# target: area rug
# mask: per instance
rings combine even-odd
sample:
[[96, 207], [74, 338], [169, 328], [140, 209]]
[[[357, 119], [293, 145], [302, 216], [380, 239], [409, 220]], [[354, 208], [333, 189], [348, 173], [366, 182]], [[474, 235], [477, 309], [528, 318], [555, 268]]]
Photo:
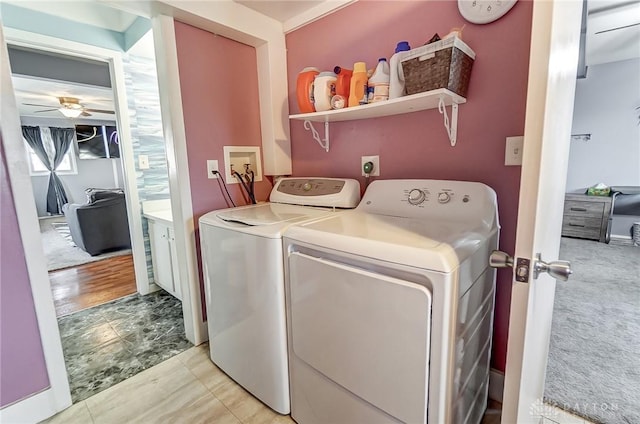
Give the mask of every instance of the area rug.
[[547, 402], [597, 423], [618, 424], [640, 423], [640, 247], [612, 245], [579, 239], [562, 238], [560, 257], [572, 263], [573, 274], [567, 283], [557, 283], [545, 393], [545, 398]]
[[40, 226], [43, 249], [47, 260], [47, 267], [49, 271], [56, 270], [98, 261], [112, 257], [130, 254], [132, 249], [125, 249], [118, 251], [105, 253], [97, 256], [93, 256], [76, 246], [72, 241], [67, 224], [64, 217], [54, 217], [50, 218], [45, 218], [40, 220]]

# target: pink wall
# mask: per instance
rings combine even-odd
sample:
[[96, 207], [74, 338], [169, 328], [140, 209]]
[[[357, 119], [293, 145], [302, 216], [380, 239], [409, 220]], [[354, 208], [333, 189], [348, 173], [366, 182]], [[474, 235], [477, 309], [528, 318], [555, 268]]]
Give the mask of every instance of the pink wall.
[[0, 376], [0, 408], [50, 387], [40, 336], [23, 248], [7, 169], [3, 145], [0, 134], [0, 223], [2, 237], [0, 243]]
[[[360, 179], [360, 156], [365, 155], [380, 155], [381, 178], [426, 178], [481, 181], [497, 191], [501, 226], [500, 248], [508, 252], [514, 251], [520, 172], [520, 167], [504, 167], [505, 137], [523, 134], [532, 12], [532, 1], [520, 1], [505, 17], [489, 25], [466, 24], [462, 38], [477, 53], [466, 103], [459, 107], [458, 145], [450, 148], [442, 123], [442, 116], [434, 110], [372, 120], [351, 121], [331, 124], [331, 150], [326, 154], [303, 128], [302, 121], [290, 121], [294, 175], [355, 177]], [[355, 61], [365, 61], [370, 68], [374, 67], [379, 57], [391, 57], [397, 41], [408, 40], [413, 48], [422, 45], [436, 33], [445, 35], [453, 28], [465, 24], [454, 1], [360, 1], [287, 35], [289, 103], [291, 113], [298, 113], [295, 91], [297, 73], [306, 66], [315, 66], [323, 70], [331, 70], [336, 64], [350, 69]], [[493, 366], [503, 371], [505, 365], [511, 283], [511, 272], [502, 270], [498, 274]]]
[[[206, 159], [218, 159], [221, 171], [223, 166], [223, 146], [229, 145], [250, 146], [261, 146], [256, 54], [254, 48], [176, 21], [175, 28], [186, 137], [192, 201], [196, 231], [200, 283], [203, 284], [199, 242], [198, 219], [207, 212], [231, 206], [226, 203], [222, 188], [217, 180], [207, 178]], [[255, 183], [256, 201], [267, 200], [271, 189], [271, 184], [266, 178]], [[231, 184], [227, 186], [237, 206], [246, 204], [238, 184]]]

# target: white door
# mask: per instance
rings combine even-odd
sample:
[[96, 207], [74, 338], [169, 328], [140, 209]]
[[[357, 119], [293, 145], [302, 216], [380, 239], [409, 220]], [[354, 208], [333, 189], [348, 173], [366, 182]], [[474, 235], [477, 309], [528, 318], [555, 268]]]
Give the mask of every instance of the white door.
[[519, 282], [513, 279], [502, 419], [503, 424], [541, 422], [542, 403], [555, 289], [555, 280], [544, 272], [535, 279], [533, 271], [536, 253], [540, 253], [543, 260], [552, 261], [558, 259], [564, 196], [577, 68], [582, 5], [582, 0], [534, 1], [524, 146], [515, 254], [516, 268], [518, 259], [530, 260], [529, 270], [523, 274], [529, 282]]

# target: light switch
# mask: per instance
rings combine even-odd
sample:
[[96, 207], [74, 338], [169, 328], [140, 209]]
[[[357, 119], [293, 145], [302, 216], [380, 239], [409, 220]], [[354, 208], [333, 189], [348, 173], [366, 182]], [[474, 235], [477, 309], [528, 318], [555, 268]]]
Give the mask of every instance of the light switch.
[[522, 156], [524, 136], [517, 136], [515, 137], [506, 137], [505, 160], [505, 166], [517, 166], [522, 165]]
[[138, 156], [139, 160], [139, 169], [143, 170], [148, 169], [149, 169], [149, 163], [148, 156], [146, 155], [140, 155]]

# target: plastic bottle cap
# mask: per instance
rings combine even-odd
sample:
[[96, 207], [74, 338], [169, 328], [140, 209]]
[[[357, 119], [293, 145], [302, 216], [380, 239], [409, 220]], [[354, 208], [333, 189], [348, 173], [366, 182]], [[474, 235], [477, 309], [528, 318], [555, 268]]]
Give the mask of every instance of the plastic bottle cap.
[[397, 53], [401, 51], [407, 51], [411, 49], [409, 43], [406, 41], [402, 41], [397, 43], [397, 46], [395, 50], [395, 53]]
[[337, 77], [337, 76], [334, 72], [328, 71], [323, 71], [318, 74], [317, 77], [324, 77], [328, 76], [333, 77]]
[[353, 72], [355, 73], [358, 72], [362, 72], [366, 73], [367, 71], [365, 62], [358, 62], [354, 63], [354, 68]]

